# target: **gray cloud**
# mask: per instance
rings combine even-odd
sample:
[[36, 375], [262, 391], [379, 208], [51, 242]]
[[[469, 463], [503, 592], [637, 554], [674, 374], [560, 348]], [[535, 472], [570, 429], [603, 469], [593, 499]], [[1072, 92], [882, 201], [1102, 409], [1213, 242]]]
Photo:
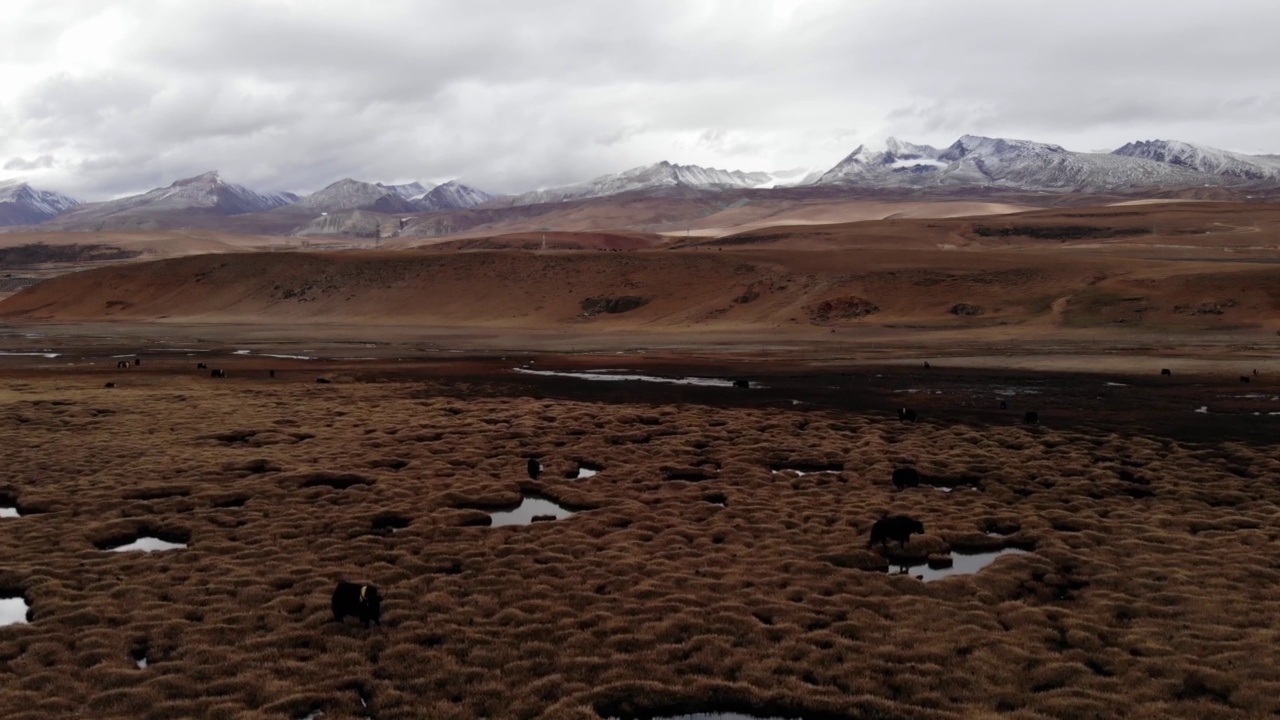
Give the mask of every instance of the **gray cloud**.
[[208, 3], [13, 0], [0, 33], [0, 146], [6, 177], [21, 173], [37, 184], [92, 200], [134, 192], [212, 169], [257, 189], [308, 192], [346, 176], [390, 182], [460, 179], [500, 193], [566, 183], [661, 160], [749, 170], [832, 165], [860, 143], [890, 135], [942, 146], [966, 132], [1038, 139], [1077, 149], [1112, 147], [1137, 138], [1171, 137], [1249, 152], [1280, 152], [1279, 54], [1272, 51], [1271, 29], [1280, 25], [1280, 7], [1270, 0], [1241, 0], [1209, 6], [1188, 0], [1041, 2], [885, 0], [851, 3], [838, 0], [550, 0], [536, 3], [385, 0], [359, 6], [340, 0], [224, 0]]
[[52, 168], [54, 164], [54, 156], [45, 154], [30, 160], [19, 157], [12, 158], [4, 163], [3, 169], [22, 172]]

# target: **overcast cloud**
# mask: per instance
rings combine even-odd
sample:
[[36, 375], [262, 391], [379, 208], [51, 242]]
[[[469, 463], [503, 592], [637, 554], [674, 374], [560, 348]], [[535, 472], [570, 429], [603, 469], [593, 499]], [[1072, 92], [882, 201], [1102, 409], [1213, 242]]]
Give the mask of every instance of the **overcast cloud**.
[[1109, 149], [1136, 139], [1181, 139], [1248, 153], [1280, 153], [1280, 52], [1273, 34], [1280, 25], [1280, 4], [1272, 0], [1076, 0], [1069, 2], [1026, 0], [461, 0], [454, 2], [395, 0], [6, 0], [0, 31], [0, 179], [24, 177], [36, 185], [92, 201], [141, 191], [212, 169], [255, 189], [310, 192], [343, 177], [388, 182], [461, 180], [493, 192], [515, 192], [574, 182], [660, 160], [746, 170], [830, 167], [858, 145], [888, 136], [945, 146], [966, 133], [1035, 139], [1078, 150]]

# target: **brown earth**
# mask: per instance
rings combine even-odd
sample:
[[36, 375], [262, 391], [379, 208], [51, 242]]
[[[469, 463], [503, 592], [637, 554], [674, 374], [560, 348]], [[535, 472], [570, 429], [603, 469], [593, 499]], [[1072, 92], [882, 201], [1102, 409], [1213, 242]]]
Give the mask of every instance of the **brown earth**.
[[[0, 628], [0, 707], [13, 718], [359, 717], [402, 718], [589, 718], [725, 710], [821, 720], [880, 718], [1258, 718], [1280, 714], [1280, 457], [1274, 441], [1280, 410], [1278, 212], [1273, 205], [1173, 203], [1045, 211], [992, 218], [889, 220], [830, 227], [773, 227], [709, 242], [693, 237], [650, 250], [231, 253], [117, 265], [48, 279], [0, 303], [0, 505], [16, 505], [23, 517], [0, 519], [0, 595], [26, 598], [33, 622]], [[928, 583], [884, 572], [891, 562], [1003, 547], [1028, 550], [973, 575]], [[376, 583], [386, 592], [382, 628], [331, 623], [327, 598], [338, 578]], [[494, 529], [481, 508], [507, 508], [532, 491], [580, 512], [564, 520]], [[749, 380], [751, 389], [590, 380], [527, 372], [605, 370]], [[867, 551], [869, 526], [887, 512], [916, 515], [927, 529], [903, 550]], [[141, 533], [190, 543], [187, 549], [147, 555], [106, 553], [100, 547]], [[894, 490], [890, 473], [906, 465], [963, 488]], [[853, 319], [805, 312], [829, 308], [880, 308]], [[523, 471], [528, 457], [542, 457], [547, 471], [534, 482]], [[627, 312], [607, 313], [611, 299], [643, 298]], [[917, 410], [920, 423], [898, 423], [895, 408]], [[951, 313], [961, 302], [982, 307], [980, 316]], [[570, 479], [582, 465], [602, 470], [591, 479]], [[229, 374], [217, 381], [197, 361]]]
[[[1280, 461], [1267, 412], [1275, 380], [1263, 375], [1251, 398], [1229, 378], [1179, 374], [1171, 378], [881, 367], [827, 367], [759, 360], [728, 365], [679, 358], [538, 357], [433, 361], [308, 361], [213, 354], [149, 353], [141, 366], [116, 371], [113, 360], [89, 350], [52, 359], [0, 358], [0, 441], [10, 450], [0, 474], [0, 491], [23, 515], [0, 520], [0, 596], [22, 595], [31, 606], [31, 624], [0, 627], [0, 703], [11, 718], [299, 717], [320, 710], [329, 718], [568, 718], [727, 710], [810, 718], [1256, 718], [1280, 713], [1280, 561]], [[1031, 550], [974, 574], [930, 583], [882, 571], [887, 562], [865, 548], [870, 524], [885, 512], [907, 512], [926, 524], [904, 553], [914, 557], [1005, 547]], [[753, 389], [596, 382], [512, 372], [531, 363], [544, 369], [639, 368], [656, 374], [746, 377]], [[378, 584], [386, 594], [381, 629], [331, 622], [327, 597], [342, 578]], [[510, 505], [532, 490], [580, 512], [562, 521], [486, 528], [484, 508]], [[142, 533], [187, 542], [185, 551], [118, 554], [98, 549]], [[888, 475], [903, 465], [977, 489], [892, 488]], [[889, 410], [907, 402], [920, 411], [921, 423], [898, 423]], [[228, 370], [228, 380], [214, 380], [192, 368], [197, 359]], [[535, 482], [523, 473], [526, 457], [541, 457], [547, 471]], [[1041, 426], [1017, 422], [1028, 407], [1041, 411]], [[602, 470], [592, 479], [569, 480], [583, 464]], [[787, 468], [833, 470], [801, 476]]]

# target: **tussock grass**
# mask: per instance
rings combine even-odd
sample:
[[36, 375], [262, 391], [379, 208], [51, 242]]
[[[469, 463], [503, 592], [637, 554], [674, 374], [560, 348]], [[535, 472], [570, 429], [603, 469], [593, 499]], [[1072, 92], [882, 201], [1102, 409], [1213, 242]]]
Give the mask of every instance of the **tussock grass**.
[[[854, 413], [684, 404], [593, 403], [471, 393], [451, 398], [430, 382], [275, 383], [245, 394], [234, 385], [175, 378], [169, 387], [103, 396], [96, 378], [30, 379], [18, 399], [0, 407], [0, 442], [13, 451], [0, 475], [0, 500], [20, 504], [24, 516], [0, 521], [0, 596], [24, 596], [35, 622], [0, 628], [0, 704], [15, 717], [299, 717], [317, 709], [332, 717], [360, 717], [360, 697], [382, 718], [585, 718], [724, 710], [804, 718], [1103, 717], [1252, 718], [1280, 712], [1280, 484], [1280, 452], [1269, 445], [1185, 443], [1047, 426], [913, 425]], [[1005, 548], [1031, 549], [972, 575], [927, 584], [886, 573], [890, 560], [943, 562], [948, 553]], [[331, 623], [328, 595], [338, 579], [377, 583], [385, 592], [382, 629]], [[490, 529], [487, 510], [510, 507], [531, 493], [578, 512], [556, 523]], [[907, 513], [924, 521], [926, 533], [884, 553], [865, 549], [870, 525], [885, 513]], [[892, 488], [889, 473], [907, 463], [929, 478], [969, 482], [978, 489]], [[142, 534], [191, 544], [183, 550], [148, 555], [101, 551]], [[527, 457], [541, 457], [547, 471], [535, 483], [524, 474]], [[578, 467], [603, 471], [577, 480]]]

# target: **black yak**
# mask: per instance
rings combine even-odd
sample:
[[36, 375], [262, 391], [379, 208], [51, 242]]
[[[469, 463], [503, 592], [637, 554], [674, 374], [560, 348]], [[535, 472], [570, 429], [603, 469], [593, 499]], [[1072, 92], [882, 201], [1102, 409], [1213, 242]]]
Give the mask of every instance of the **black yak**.
[[116, 386], [114, 382], [108, 382], [105, 384], [105, 388], [115, 388], [115, 385]]
[[931, 367], [930, 363], [928, 361], [924, 361], [923, 365], [924, 369], [930, 369]]
[[340, 581], [333, 592], [331, 605], [335, 622], [342, 622], [347, 615], [358, 617], [362, 622], [365, 628], [369, 628], [371, 621], [380, 625], [380, 614], [381, 596], [376, 586], [367, 584], [357, 584], [344, 581]]
[[219, 369], [212, 369], [210, 375], [213, 378], [226, 378], [225, 370]]
[[135, 358], [134, 363], [135, 366], [140, 366], [141, 364], [141, 359], [139, 358]]
[[1248, 376], [1242, 375], [1239, 378], [1240, 382], [1244, 383], [1248, 383], [1250, 382], [1250, 378]]
[[197, 369], [208, 369], [208, 367], [206, 363], [198, 363], [197, 365]]
[[324, 384], [328, 384], [332, 382], [328, 378], [320, 377], [316, 379], [316, 383]]
[[867, 547], [871, 548], [878, 543], [883, 547], [887, 547], [888, 540], [894, 540], [901, 546], [905, 546], [909, 541], [911, 534], [924, 534], [923, 522], [904, 515], [894, 515], [881, 518], [874, 523], [872, 527]]
[[1171, 376], [1172, 374], [1171, 370], [1167, 368], [1163, 368], [1162, 370], [1161, 368], [1161, 375], [1164, 376]]
[[129, 362], [122, 360], [117, 362], [117, 369], [122, 369], [130, 367]]
[[901, 422], [917, 422], [917, 411], [904, 407], [898, 409], [898, 417]]
[[536, 481], [542, 470], [540, 462], [535, 458], [530, 458], [527, 463], [527, 471], [530, 478]]
[[1024, 423], [1029, 424], [1037, 424], [1039, 421], [1039, 417], [1037, 411], [1026, 411], [1023, 419]]
[[733, 387], [738, 388], [749, 388], [750, 384], [748, 380], [739, 379], [733, 381]]
[[267, 372], [269, 372], [269, 377], [271, 378], [275, 378], [275, 369], [271, 369]]
[[1007, 410], [1008, 406], [1007, 401], [1004, 400], [1000, 400], [999, 404], [999, 408], [1002, 410]]
[[892, 473], [892, 482], [895, 487], [899, 489], [919, 486], [921, 479], [920, 474], [914, 467], [895, 468]]

